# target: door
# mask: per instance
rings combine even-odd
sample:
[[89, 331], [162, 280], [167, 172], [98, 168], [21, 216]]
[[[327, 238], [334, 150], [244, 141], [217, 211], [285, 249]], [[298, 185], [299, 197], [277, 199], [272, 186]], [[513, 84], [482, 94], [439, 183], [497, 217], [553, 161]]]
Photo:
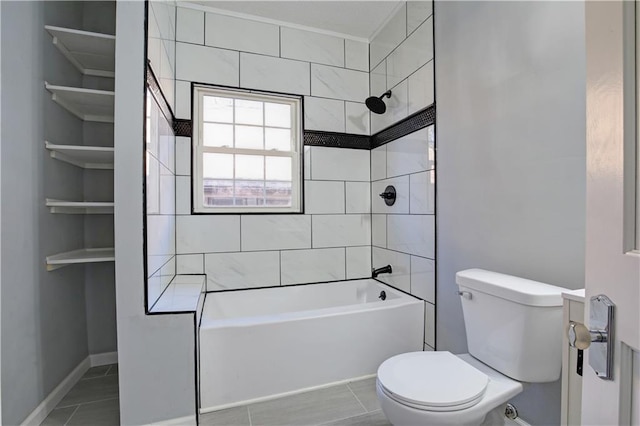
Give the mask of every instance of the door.
[[587, 199], [585, 301], [585, 325], [589, 323], [589, 301], [592, 296], [602, 294], [608, 296], [615, 305], [613, 375], [612, 380], [602, 380], [589, 365], [589, 350], [585, 351], [585, 364], [583, 376], [582, 423], [593, 425], [612, 425], [639, 424], [638, 407], [640, 400], [638, 385], [638, 355], [640, 348], [640, 200], [637, 133], [636, 80], [635, 6], [633, 2], [611, 1], [596, 2], [586, 1], [587, 111]]

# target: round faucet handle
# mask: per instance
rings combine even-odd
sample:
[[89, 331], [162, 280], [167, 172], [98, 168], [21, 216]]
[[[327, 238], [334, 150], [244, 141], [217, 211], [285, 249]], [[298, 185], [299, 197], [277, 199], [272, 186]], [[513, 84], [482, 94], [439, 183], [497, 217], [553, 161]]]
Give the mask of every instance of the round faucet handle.
[[571, 321], [570, 322], [568, 328], [568, 333], [569, 345], [578, 349], [584, 350], [587, 349], [592, 341], [592, 334], [588, 328], [583, 324]]

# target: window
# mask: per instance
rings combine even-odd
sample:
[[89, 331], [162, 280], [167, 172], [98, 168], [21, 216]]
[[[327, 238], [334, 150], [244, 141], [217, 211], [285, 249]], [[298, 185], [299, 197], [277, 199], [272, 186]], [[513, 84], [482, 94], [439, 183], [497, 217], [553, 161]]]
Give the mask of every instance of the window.
[[260, 92], [221, 89], [203, 86], [194, 86], [194, 130], [193, 137], [194, 169], [193, 174], [194, 208], [196, 212], [225, 213], [292, 213], [301, 212], [302, 177], [301, 166], [301, 97], [265, 94]]

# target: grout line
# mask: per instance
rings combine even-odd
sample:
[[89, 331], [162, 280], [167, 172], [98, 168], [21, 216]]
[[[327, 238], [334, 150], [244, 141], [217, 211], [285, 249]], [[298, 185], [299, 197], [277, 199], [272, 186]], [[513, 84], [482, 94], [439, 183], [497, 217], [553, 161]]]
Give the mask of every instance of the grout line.
[[253, 424], [251, 414], [249, 407], [249, 405], [246, 406], [249, 422], [249, 426], [252, 426]]
[[65, 426], [69, 423], [72, 418], [76, 413], [80, 407], [80, 405], [77, 405], [75, 409], [69, 417], [64, 424]]
[[67, 408], [72, 407], [75, 405], [81, 406], [84, 405], [111, 400], [115, 399], [119, 399], [119, 394], [116, 395], [111, 397], [98, 399], [89, 401], [82, 402], [82, 403], [66, 405], [61, 406], [59, 403], [59, 405], [55, 407], [55, 409], [62, 408]]
[[364, 409], [364, 413], [368, 413], [369, 412], [364, 405], [351, 388], [350, 387], [348, 382], [346, 385], [349, 390], [351, 393], [355, 398], [363, 409]]

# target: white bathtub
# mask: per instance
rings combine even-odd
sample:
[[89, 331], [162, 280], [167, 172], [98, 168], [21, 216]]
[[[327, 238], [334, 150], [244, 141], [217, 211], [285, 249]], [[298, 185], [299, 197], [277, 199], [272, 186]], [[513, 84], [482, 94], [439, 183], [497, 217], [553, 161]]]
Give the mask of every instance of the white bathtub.
[[[424, 307], [423, 302], [372, 279], [359, 280], [207, 294], [200, 330], [200, 387], [201, 411], [206, 412], [281, 396], [375, 374], [380, 363], [391, 356], [405, 352], [423, 350]], [[378, 299], [382, 290], [386, 293], [386, 300]]]

